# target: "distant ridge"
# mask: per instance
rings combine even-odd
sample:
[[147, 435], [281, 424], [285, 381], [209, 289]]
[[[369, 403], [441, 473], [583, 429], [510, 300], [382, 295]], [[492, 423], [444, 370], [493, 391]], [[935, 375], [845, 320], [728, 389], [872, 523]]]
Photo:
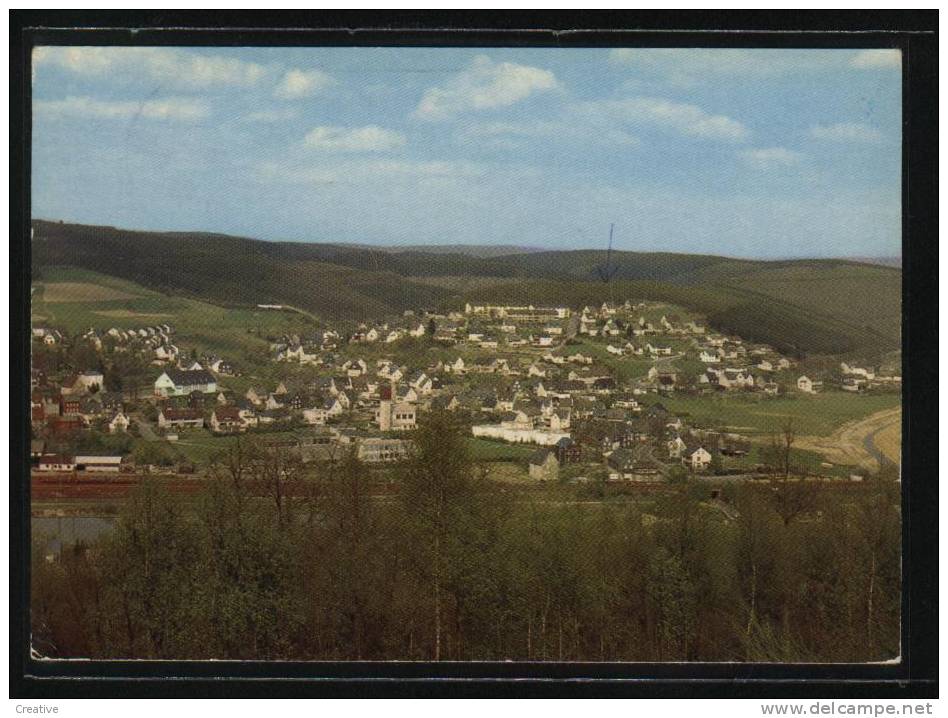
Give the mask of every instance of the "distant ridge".
[[547, 251], [539, 247], [511, 245], [399, 245], [387, 246], [355, 243], [351, 244], [345, 244], [337, 243], [336, 246], [372, 250], [389, 254], [395, 254], [403, 252], [438, 254], [459, 254], [479, 258], [490, 258], [513, 255], [537, 253]]
[[[371, 320], [419, 308], [456, 309], [466, 301], [560, 304], [576, 307], [608, 301], [609, 292], [595, 274], [607, 256], [604, 250], [532, 251], [482, 257], [464, 253], [464, 247], [387, 248], [334, 244], [265, 241], [213, 233], [151, 232], [33, 220], [32, 276], [42, 276], [44, 266], [73, 266], [132, 281], [154, 290], [194, 297], [226, 306], [289, 304], [328, 319]], [[707, 255], [613, 251], [615, 300], [638, 297], [668, 301], [706, 315], [711, 326], [797, 354], [856, 355], [861, 358], [899, 349], [901, 334], [901, 269], [846, 259], [749, 260]]]

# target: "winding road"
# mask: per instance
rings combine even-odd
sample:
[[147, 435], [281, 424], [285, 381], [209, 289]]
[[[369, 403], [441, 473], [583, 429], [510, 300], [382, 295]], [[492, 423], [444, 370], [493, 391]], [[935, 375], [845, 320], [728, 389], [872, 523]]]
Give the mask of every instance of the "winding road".
[[862, 419], [846, 423], [829, 436], [798, 436], [795, 444], [797, 448], [815, 451], [824, 455], [829, 462], [845, 465], [855, 465], [872, 470], [878, 470], [882, 458], [895, 463], [900, 461], [899, 436], [895, 438], [890, 447], [879, 447], [876, 442], [879, 434], [901, 424], [901, 408], [897, 407], [878, 412]]

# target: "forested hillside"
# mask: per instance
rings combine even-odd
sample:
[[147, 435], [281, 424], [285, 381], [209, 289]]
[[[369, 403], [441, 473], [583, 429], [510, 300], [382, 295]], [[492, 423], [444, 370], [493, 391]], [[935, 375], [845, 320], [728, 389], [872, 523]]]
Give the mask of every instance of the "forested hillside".
[[[468, 300], [582, 304], [633, 297], [664, 299], [705, 314], [713, 326], [777, 346], [788, 353], [881, 355], [899, 348], [901, 331], [901, 270], [841, 260], [749, 261], [716, 256], [626, 252], [562, 251], [520, 253], [503, 256], [471, 256], [458, 252], [397, 251], [331, 244], [268, 242], [218, 234], [138, 232], [111, 228], [38, 221], [34, 221], [33, 260], [34, 273], [49, 265], [72, 265], [127, 279], [163, 292], [177, 292], [219, 303], [282, 303], [296, 306], [328, 318], [373, 318], [415, 307], [456, 308]], [[597, 270], [608, 261], [615, 278], [609, 286], [599, 280]]]

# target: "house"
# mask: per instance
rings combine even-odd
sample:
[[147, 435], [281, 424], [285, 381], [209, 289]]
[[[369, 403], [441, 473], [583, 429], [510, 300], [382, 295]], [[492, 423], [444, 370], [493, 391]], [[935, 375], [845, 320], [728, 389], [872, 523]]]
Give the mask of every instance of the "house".
[[725, 368], [723, 375], [723, 381], [721, 381], [721, 376], [719, 373], [719, 383], [724, 386], [731, 388], [754, 388], [755, 383], [754, 378], [750, 373], [741, 369]]
[[721, 357], [717, 350], [702, 349], [699, 355], [699, 360], [704, 363], [718, 363], [721, 361]]
[[199, 428], [203, 428], [204, 424], [204, 419], [203, 414], [199, 409], [186, 408], [180, 409], [166, 408], [162, 408], [158, 416], [158, 426], [163, 429], [170, 428], [183, 428], [188, 427]]
[[822, 382], [812, 380], [804, 374], [797, 379], [797, 387], [801, 392], [808, 393], [815, 393], [822, 388]]
[[241, 417], [239, 408], [235, 406], [222, 406], [224, 407], [215, 408], [211, 415], [209, 423], [211, 429], [214, 433], [225, 434], [240, 432], [246, 430], [246, 425]]
[[429, 394], [432, 390], [433, 384], [431, 378], [427, 376], [424, 371], [417, 371], [409, 378], [408, 382], [411, 387], [416, 390], [419, 395], [424, 395]]
[[685, 442], [680, 435], [676, 435], [674, 438], [666, 442], [669, 458], [674, 459], [681, 459], [683, 452], [686, 450], [687, 446]]
[[415, 405], [407, 402], [394, 402], [390, 399], [383, 399], [380, 403], [379, 408], [376, 413], [375, 420], [381, 431], [404, 431], [414, 429], [416, 425], [417, 411]]
[[309, 425], [320, 426], [325, 424], [328, 417], [327, 411], [321, 407], [305, 408], [302, 413], [304, 421]]
[[627, 448], [619, 448], [613, 451], [607, 458], [607, 466], [610, 470], [609, 478], [613, 480], [652, 480], [658, 477], [659, 471], [654, 461], [649, 458], [646, 447], [640, 446], [631, 446]]
[[231, 375], [235, 374], [233, 365], [230, 362], [223, 359], [215, 359], [210, 365], [211, 370], [218, 374], [225, 375]]
[[154, 384], [154, 394], [164, 397], [189, 395], [192, 391], [198, 391], [205, 394], [217, 392], [217, 379], [208, 371], [203, 369], [193, 370], [167, 369], [156, 380]]
[[174, 362], [178, 359], [179, 351], [176, 346], [168, 344], [169, 345], [162, 344], [154, 349], [154, 353], [155, 357], [158, 362]]
[[434, 398], [431, 403], [432, 410], [449, 411], [454, 411], [460, 406], [457, 396], [453, 395], [443, 395]]
[[344, 393], [341, 392], [334, 397], [327, 398], [322, 407], [325, 412], [327, 418], [342, 415], [346, 410], [346, 406], [343, 402]]
[[530, 477], [541, 481], [550, 480], [554, 480], [558, 477], [559, 465], [555, 450], [546, 448], [540, 448], [530, 457], [528, 471]]
[[848, 377], [844, 378], [840, 388], [845, 391], [854, 392], [859, 392], [867, 386], [865, 381], [849, 375]]
[[709, 467], [712, 460], [712, 455], [708, 449], [701, 445], [689, 446], [685, 448], [682, 454], [682, 462], [693, 471], [697, 472], [706, 470]]
[[121, 409], [114, 416], [109, 422], [108, 425], [109, 433], [113, 434], [118, 433], [124, 433], [127, 431], [130, 421]]
[[559, 464], [577, 463], [581, 461], [582, 457], [582, 451], [581, 446], [569, 437], [563, 437], [557, 441], [554, 447]]
[[870, 381], [875, 378], [875, 371], [848, 365], [843, 361], [840, 366], [843, 374], [859, 376]]

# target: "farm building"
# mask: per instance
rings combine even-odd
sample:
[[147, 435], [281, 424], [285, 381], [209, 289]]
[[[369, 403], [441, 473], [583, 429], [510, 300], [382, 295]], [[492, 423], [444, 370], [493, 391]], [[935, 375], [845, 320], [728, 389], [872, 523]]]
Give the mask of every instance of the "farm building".
[[38, 464], [38, 470], [46, 472], [70, 472], [75, 470], [76, 466], [74, 459], [71, 456], [58, 454], [46, 454], [40, 457]]
[[119, 456], [76, 455], [74, 461], [76, 470], [80, 471], [95, 472], [116, 473], [120, 471], [123, 458]]

